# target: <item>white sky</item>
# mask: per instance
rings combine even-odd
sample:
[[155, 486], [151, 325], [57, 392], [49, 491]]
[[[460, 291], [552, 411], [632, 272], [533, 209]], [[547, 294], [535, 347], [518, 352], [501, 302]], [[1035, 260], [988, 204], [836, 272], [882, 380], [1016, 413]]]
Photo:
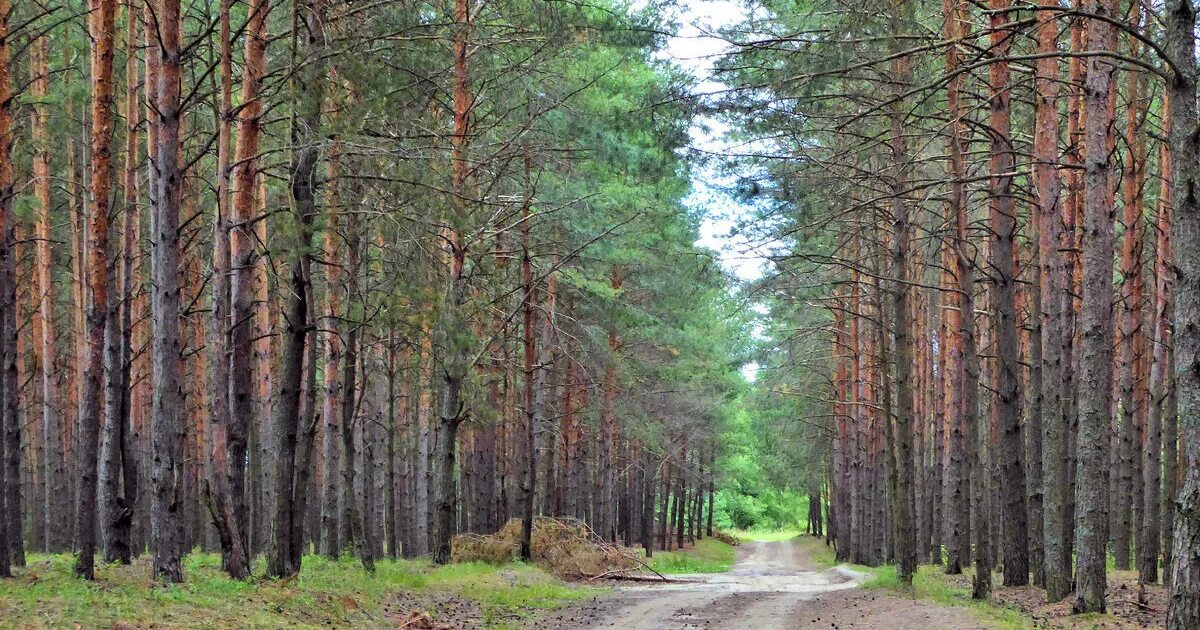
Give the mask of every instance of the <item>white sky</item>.
[[[698, 164], [693, 169], [692, 191], [684, 203], [703, 214], [697, 245], [715, 250], [723, 267], [742, 281], [756, 280], [765, 273], [766, 260], [745, 237], [731, 232], [739, 218], [753, 211], [721, 190], [735, 184], [735, 178], [720, 174], [714, 167]], [[696, 89], [699, 94], [718, 92], [726, 86], [712, 79], [714, 59], [728, 49], [728, 44], [720, 39], [705, 34], [742, 21], [747, 10], [737, 2], [729, 0], [680, 0], [680, 29], [670, 40], [662, 55], [688, 70], [699, 80]], [[712, 117], [699, 117], [689, 131], [693, 148], [710, 153], [719, 154], [729, 149], [729, 144], [725, 136], [728, 126]], [[751, 362], [742, 367], [742, 375], [753, 383], [758, 371], [758, 363]], [[763, 309], [751, 307], [761, 314]]]
[[[716, 251], [724, 268], [742, 280], [755, 280], [764, 274], [765, 261], [743, 237], [730, 234], [737, 218], [751, 211], [720, 189], [734, 183], [733, 178], [721, 175], [712, 167], [697, 165], [694, 169], [692, 185], [693, 190], [685, 202], [691, 207], [702, 212], [704, 218], [697, 244]], [[663, 56], [676, 62], [700, 80], [696, 89], [700, 94], [715, 92], [725, 87], [712, 79], [713, 60], [729, 47], [725, 41], [705, 34], [741, 21], [746, 13], [745, 8], [732, 0], [683, 0], [680, 5], [680, 30], [669, 41]], [[690, 131], [692, 147], [706, 152], [720, 153], [729, 147], [724, 137], [727, 126], [711, 117], [700, 117]]]

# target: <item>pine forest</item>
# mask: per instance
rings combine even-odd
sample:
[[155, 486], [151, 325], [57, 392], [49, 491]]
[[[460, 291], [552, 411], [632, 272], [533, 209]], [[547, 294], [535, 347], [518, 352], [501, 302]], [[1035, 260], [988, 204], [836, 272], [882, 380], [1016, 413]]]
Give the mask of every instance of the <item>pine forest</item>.
[[511, 628], [666, 630], [693, 628], [1200, 628], [1200, 62], [1193, 0], [0, 0], [0, 628]]

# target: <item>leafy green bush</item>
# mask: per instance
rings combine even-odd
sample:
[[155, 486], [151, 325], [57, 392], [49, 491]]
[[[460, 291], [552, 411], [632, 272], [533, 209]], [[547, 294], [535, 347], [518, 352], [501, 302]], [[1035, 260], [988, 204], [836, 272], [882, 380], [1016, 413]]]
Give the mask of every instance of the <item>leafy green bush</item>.
[[779, 490], [769, 487], [750, 489], [734, 488], [723, 488], [716, 493], [714, 523], [724, 529], [753, 530], [757, 529], [782, 530], [803, 529], [806, 524], [809, 497], [785, 490]]

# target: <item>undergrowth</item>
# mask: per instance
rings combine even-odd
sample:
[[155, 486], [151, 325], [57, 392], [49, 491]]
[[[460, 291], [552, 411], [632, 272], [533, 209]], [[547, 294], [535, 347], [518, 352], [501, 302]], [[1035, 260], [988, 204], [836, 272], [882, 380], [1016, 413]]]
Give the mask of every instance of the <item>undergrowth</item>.
[[894, 565], [871, 567], [851, 565], [853, 569], [870, 573], [862, 588], [892, 591], [896, 594], [912, 596], [918, 599], [932, 601], [945, 606], [960, 606], [970, 608], [972, 612], [991, 627], [1001, 630], [1024, 630], [1034, 628], [1033, 622], [1019, 611], [997, 603], [973, 600], [969, 589], [952, 584], [940, 567], [928, 565], [918, 567], [911, 587], [901, 584]]
[[511, 620], [594, 594], [597, 589], [564, 584], [533, 566], [517, 563], [498, 566], [472, 563], [436, 567], [425, 561], [378, 561], [375, 576], [365, 575], [357, 561], [348, 556], [338, 560], [306, 555], [301, 576], [291, 580], [231, 580], [219, 570], [219, 557], [212, 554], [191, 554], [185, 558], [185, 583], [167, 586], [155, 585], [149, 579], [149, 564], [143, 559], [130, 566], [102, 565], [97, 568], [97, 580], [89, 583], [72, 576], [72, 556], [31, 554], [28, 567], [20, 570], [16, 579], [0, 580], [0, 627], [40, 628], [101, 627], [209, 628], [218, 630], [239, 628], [395, 627], [389, 614], [404, 614], [398, 593], [411, 593], [458, 597], [477, 603], [485, 628], [505, 628]]
[[791, 529], [777, 530], [765, 529], [763, 530], [755, 529], [749, 530], [729, 530], [731, 534], [743, 541], [768, 542], [776, 542], [790, 540], [801, 535], [802, 531]]
[[[920, 566], [911, 587], [901, 584], [894, 565], [873, 567], [855, 564], [846, 564], [851, 569], [868, 575], [862, 588], [888, 591], [894, 594], [929, 601], [948, 606], [960, 606], [970, 608], [975, 615], [992, 627], [1002, 630], [1024, 630], [1034, 628], [1034, 624], [1019, 611], [993, 602], [981, 602], [973, 600], [969, 589], [955, 586], [939, 567], [928, 565]], [[821, 566], [830, 567], [842, 564], [837, 561], [832, 546], [826, 546], [820, 538], [802, 537], [808, 548], [810, 560]]]
[[714, 538], [706, 538], [697, 542], [694, 547], [679, 551], [657, 551], [647, 560], [651, 568], [663, 574], [719, 573], [728, 571], [732, 568], [735, 558], [734, 547]]

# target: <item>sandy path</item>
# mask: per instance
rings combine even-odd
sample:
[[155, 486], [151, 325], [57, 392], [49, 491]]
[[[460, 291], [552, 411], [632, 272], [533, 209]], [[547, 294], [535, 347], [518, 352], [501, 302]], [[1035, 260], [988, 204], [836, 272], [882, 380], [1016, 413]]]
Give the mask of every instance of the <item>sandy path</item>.
[[690, 582], [661, 585], [620, 586], [611, 597], [565, 610], [539, 622], [534, 628], [574, 630], [617, 628], [624, 630], [696, 630], [737, 629], [758, 630], [835, 629], [848, 628], [890, 630], [986, 629], [968, 611], [856, 589], [865, 576], [843, 567], [822, 570], [813, 566], [803, 545], [791, 541], [749, 543], [739, 546], [735, 567], [728, 573], [676, 577]]

